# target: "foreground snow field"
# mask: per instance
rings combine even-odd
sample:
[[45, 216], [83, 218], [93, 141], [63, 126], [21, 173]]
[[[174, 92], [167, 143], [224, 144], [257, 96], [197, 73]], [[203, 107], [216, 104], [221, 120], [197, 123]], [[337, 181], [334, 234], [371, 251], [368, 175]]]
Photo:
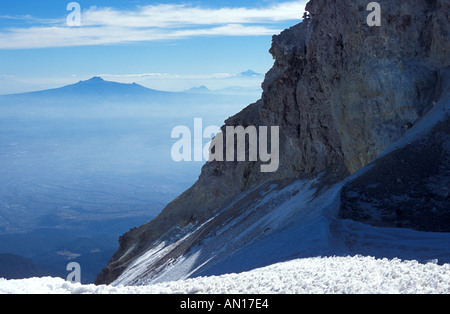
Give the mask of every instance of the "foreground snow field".
[[353, 257], [329, 257], [305, 258], [277, 264], [243, 273], [208, 277], [202, 277], [178, 281], [162, 283], [146, 286], [102, 286], [73, 284], [58, 278], [35, 278], [20, 280], [8, 280], [0, 279], [0, 293], [43, 294], [196, 294], [324, 294], [358, 294], [363, 293], [374, 294], [378, 293], [399, 294], [450, 294], [450, 264], [438, 265], [432, 262], [425, 264], [421, 264], [415, 261], [404, 261], [397, 259], [376, 259], [372, 257], [355, 256]]

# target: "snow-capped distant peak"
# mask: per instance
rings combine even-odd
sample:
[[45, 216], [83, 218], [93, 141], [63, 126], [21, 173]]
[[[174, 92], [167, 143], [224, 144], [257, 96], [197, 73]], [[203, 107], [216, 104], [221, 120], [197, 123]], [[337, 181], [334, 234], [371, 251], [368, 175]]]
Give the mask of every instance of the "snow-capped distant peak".
[[243, 72], [239, 73], [238, 76], [245, 77], [262, 77], [263, 75], [263, 74], [255, 72], [254, 71], [250, 69], [250, 70]]

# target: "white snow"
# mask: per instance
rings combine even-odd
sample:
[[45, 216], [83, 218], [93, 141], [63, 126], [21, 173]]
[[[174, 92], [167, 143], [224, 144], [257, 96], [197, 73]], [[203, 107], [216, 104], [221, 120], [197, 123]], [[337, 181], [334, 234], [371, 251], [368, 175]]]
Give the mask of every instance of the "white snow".
[[27, 294], [196, 294], [329, 294], [450, 294], [450, 264], [438, 265], [434, 263], [421, 264], [415, 261], [404, 261], [397, 259], [378, 259], [371, 257], [355, 256], [353, 257], [321, 257], [298, 259], [238, 274], [230, 274], [219, 276], [203, 277], [144, 286], [102, 286], [73, 284], [58, 278], [35, 278], [20, 280], [8, 280], [0, 279], [0, 294], [16, 293]]

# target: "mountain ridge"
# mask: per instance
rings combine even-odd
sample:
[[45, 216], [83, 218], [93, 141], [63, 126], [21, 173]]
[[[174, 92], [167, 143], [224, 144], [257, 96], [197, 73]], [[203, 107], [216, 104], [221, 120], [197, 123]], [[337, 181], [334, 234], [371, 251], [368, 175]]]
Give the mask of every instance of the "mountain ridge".
[[167, 92], [150, 89], [138, 84], [134, 83], [129, 84], [110, 81], [106, 81], [100, 77], [95, 76], [87, 80], [82, 80], [78, 82], [60, 87], [44, 90], [21, 93], [2, 95], [0, 97], [7, 98], [5, 97], [38, 96], [46, 97], [53, 96], [75, 96], [78, 94], [83, 94], [83, 96], [106, 96], [111, 93], [116, 94], [123, 94], [127, 95], [131, 94], [138, 95], [150, 95], [153, 93], [166, 93], [171, 94], [171, 92]]
[[38, 266], [30, 259], [20, 256], [12, 254], [0, 254], [0, 278], [13, 279], [22, 279], [32, 277], [36, 277], [43, 276], [47, 274], [47, 272]]
[[[62, 86], [53, 88], [23, 92], [1, 94], [0, 97], [38, 96], [42, 95], [47, 96], [60, 93], [66, 95], [70, 93], [74, 94], [79, 93], [86, 93], [92, 96], [107, 95], [104, 93], [109, 93], [114, 92], [118, 94], [125, 93], [131, 95], [141, 95], [163, 94], [170, 95], [192, 93], [217, 93], [221, 94], [227, 91], [232, 92], [233, 86], [229, 86], [218, 90], [211, 90], [204, 86], [195, 87], [182, 91], [171, 91], [159, 90], [146, 87], [135, 82], [131, 83], [124, 83], [106, 80], [100, 76], [94, 76], [86, 80], [81, 80], [77, 82]], [[264, 75], [254, 72], [252, 69], [238, 74], [235, 76], [256, 77], [261, 77]], [[239, 87], [240, 92], [247, 91], [247, 88]]]
[[93, 103], [112, 104], [127, 105], [125, 104], [135, 103], [160, 106], [163, 104], [175, 103], [184, 103], [195, 106], [206, 101], [220, 101], [223, 103], [230, 102], [232, 103], [245, 100], [242, 106], [249, 101], [258, 97], [259, 93], [247, 90], [236, 91], [224, 89], [219, 91], [208, 91], [203, 88], [199, 90], [195, 88], [190, 90], [177, 92], [156, 90], [145, 87], [136, 83], [122, 83], [111, 81], [107, 81], [99, 77], [93, 77], [90, 79], [56, 88], [15, 94], [0, 95], [0, 105], [7, 104], [21, 104], [32, 103], [46, 105], [68, 106], [73, 105], [79, 105], [88, 106]]
[[[362, 255], [385, 259], [415, 260], [421, 263], [432, 261], [439, 264], [450, 263], [450, 249], [446, 244], [450, 239], [448, 228], [448, 206], [442, 204], [439, 210], [419, 210], [411, 214], [405, 213], [392, 222], [392, 217], [397, 214], [396, 210], [390, 213], [388, 206], [382, 213], [378, 222], [360, 218], [367, 214], [352, 216], [346, 206], [348, 195], [355, 197], [353, 193], [347, 193], [361, 180], [372, 180], [366, 185], [375, 185], [380, 178], [377, 174], [392, 168], [387, 165], [397, 153], [418, 143], [430, 141], [438, 146], [440, 140], [434, 141], [436, 133], [441, 125], [450, 123], [450, 94], [446, 93], [446, 101], [442, 101], [434, 108], [436, 112], [446, 110], [447, 116], [428, 114], [421, 120], [428, 125], [414, 136], [406, 135], [396, 142], [397, 149], [380, 157], [351, 176], [333, 185], [324, 185], [323, 174], [314, 179], [302, 179], [286, 182], [268, 182], [238, 196], [226, 207], [220, 210], [204, 224], [175, 227], [161, 237], [140, 256], [133, 261], [112, 285], [144, 285], [189, 278], [216, 276], [228, 273], [239, 273], [296, 258], [311, 258], [319, 256], [349, 256]], [[420, 220], [421, 226], [402, 225], [410, 220], [414, 223], [417, 215], [430, 215], [428, 220]], [[410, 202], [418, 191], [409, 194], [397, 200]], [[419, 151], [409, 157], [418, 161], [418, 167], [422, 162]], [[450, 180], [450, 166], [447, 162], [446, 171], [441, 172]], [[403, 206], [397, 203], [398, 209], [408, 209], [410, 204]], [[392, 188], [392, 182], [383, 182], [386, 187]], [[410, 145], [403, 140], [414, 141]], [[424, 190], [422, 197], [429, 193]], [[443, 225], [448, 229], [439, 230]], [[410, 130], [416, 133], [417, 127]], [[396, 182], [395, 174], [392, 181]]]
[[[198, 252], [191, 274], [195, 274], [195, 265], [208, 268], [210, 259], [197, 250], [206, 239], [214, 245], [216, 237], [208, 237], [208, 232], [218, 231], [207, 226], [224, 223], [231, 219], [253, 215], [256, 211], [248, 211], [249, 204], [257, 204], [272, 185], [285, 187], [298, 180], [313, 181], [320, 178], [315, 184], [318, 190], [306, 189], [304, 193], [320, 194], [371, 163], [391, 145], [401, 138], [448, 94], [448, 90], [439, 89], [450, 79], [446, 73], [449, 66], [448, 17], [444, 12], [450, 11], [450, 5], [444, 1], [422, 2], [418, 4], [412, 0], [407, 0], [400, 5], [387, 1], [379, 2], [386, 14], [381, 27], [371, 27], [366, 24], [366, 2], [346, 0], [330, 4], [323, 0], [312, 0], [305, 6], [311, 17], [274, 37], [270, 51], [275, 60], [274, 66], [265, 76], [262, 98], [227, 120], [221, 130], [225, 133], [225, 126], [280, 126], [280, 168], [275, 174], [262, 174], [259, 170], [260, 163], [241, 162], [237, 163], [212, 162], [205, 165], [197, 182], [189, 189], [168, 205], [156, 219], [125, 234], [119, 239], [120, 247], [107, 266], [97, 277], [96, 283], [112, 283], [133, 266], [138, 267], [144, 258], [155, 261], [149, 264], [141, 276], [142, 282], [173, 269], [173, 275], [177, 276], [177, 269], [170, 268], [166, 261], [179, 262], [179, 267], [189, 267], [182, 261], [192, 257], [189, 252]], [[247, 241], [236, 243], [235, 252], [243, 252], [259, 238], [259, 233], [246, 236]], [[412, 216], [389, 212], [390, 219], [397, 227]], [[318, 243], [326, 242], [331, 232], [305, 229], [302, 231], [317, 234]], [[442, 141], [430, 145], [440, 145], [443, 153], [448, 142], [447, 131], [441, 130]], [[439, 175], [445, 178], [448, 173], [444, 153]], [[270, 251], [259, 252], [253, 244], [256, 253], [270, 260]], [[171, 237], [176, 239], [165, 246], [158, 246]], [[289, 242], [289, 251], [302, 244]], [[232, 271], [231, 267], [222, 267], [221, 272]], [[433, 232], [434, 226], [431, 220], [428, 230]], [[433, 177], [425, 172], [423, 180]], [[358, 219], [353, 214], [345, 219]], [[243, 203], [238, 202], [240, 197], [247, 200]], [[316, 224], [317, 228], [324, 228], [324, 224]], [[189, 233], [191, 229], [198, 230], [193, 234]], [[253, 229], [264, 234], [265, 230]], [[445, 201], [440, 206], [450, 205]]]

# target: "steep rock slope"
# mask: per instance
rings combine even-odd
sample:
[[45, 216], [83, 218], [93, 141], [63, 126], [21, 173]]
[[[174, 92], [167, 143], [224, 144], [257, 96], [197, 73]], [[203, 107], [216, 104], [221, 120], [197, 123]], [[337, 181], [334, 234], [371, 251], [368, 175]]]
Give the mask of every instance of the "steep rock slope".
[[44, 276], [48, 273], [38, 266], [30, 259], [20, 256], [12, 254], [0, 254], [0, 278], [15, 279], [29, 278], [32, 277]]
[[[304, 258], [320, 256], [342, 256], [367, 255], [379, 258], [397, 258], [425, 262], [450, 263], [450, 233], [438, 232], [450, 217], [448, 210], [450, 203], [448, 199], [433, 203], [433, 211], [428, 208], [411, 208], [408, 197], [427, 198], [428, 188], [408, 190], [409, 194], [398, 197], [395, 190], [386, 192], [381, 196], [395, 200], [395, 210], [405, 212], [401, 217], [385, 214], [390, 211], [390, 206], [375, 208], [380, 200], [374, 199], [360, 207], [361, 215], [342, 217], [348, 203], [353, 204], [353, 200], [347, 200], [348, 196], [364, 198], [365, 193], [372, 192], [373, 187], [361, 186], [363, 192], [359, 195], [351, 194], [351, 188], [357, 187], [368, 178], [385, 178], [384, 174], [392, 169], [385, 161], [396, 160], [396, 155], [419, 143], [427, 143], [440, 127], [449, 121], [450, 107], [450, 93], [441, 101], [412, 128], [380, 157], [348, 178], [330, 186], [323, 185], [323, 174], [314, 179], [297, 180], [289, 184], [269, 182], [242, 193], [227, 206], [215, 214], [203, 224], [190, 224], [184, 227], [175, 227], [156, 241], [140, 256], [134, 260], [113, 284], [118, 285], [144, 285], [193, 277], [217, 275], [246, 271], [295, 258]], [[446, 193], [445, 181], [449, 178], [449, 167], [440, 167], [437, 172], [432, 164], [428, 169], [419, 171], [419, 177], [438, 177], [438, 194]], [[424, 168], [423, 160], [414, 154], [408, 163], [412, 170]], [[364, 220], [366, 207], [372, 210], [368, 213], [384, 222]], [[448, 158], [448, 154], [432, 157], [440, 162]], [[424, 232], [411, 222], [418, 222], [430, 232]], [[400, 223], [409, 229], [393, 228]], [[383, 184], [386, 189], [392, 188], [390, 184]], [[415, 175], [410, 177], [414, 184]], [[386, 217], [396, 218], [388, 221]], [[438, 138], [437, 143], [443, 142]], [[361, 205], [361, 201], [354, 204]]]
[[[280, 167], [276, 173], [260, 173], [260, 162], [212, 162], [205, 165], [197, 182], [188, 190], [168, 205], [156, 219], [145, 225], [131, 230], [120, 238], [120, 247], [107, 266], [98, 276], [97, 283], [110, 283], [119, 277], [124, 270], [151, 248], [160, 245], [162, 249], [155, 257], [156, 264], [149, 267], [148, 271], [162, 270], [167, 261], [188, 251], [201, 237], [201, 233], [173, 249], [163, 243], [172, 236], [182, 240], [183, 230], [205, 226], [218, 213], [226, 213], [219, 221], [226, 222], [229, 217], [245, 215], [248, 202], [256, 202], [272, 183], [283, 187], [298, 179], [310, 180], [323, 173], [318, 186], [325, 186], [339, 181], [371, 162], [429, 111], [441, 96], [441, 70], [449, 66], [449, 45], [448, 37], [450, 4], [446, 1], [379, 1], [382, 8], [382, 27], [369, 27], [366, 23], [368, 1], [333, 0], [311, 0], [306, 8], [312, 17], [274, 37], [271, 52], [275, 60], [273, 68], [265, 75], [262, 99], [225, 121], [225, 125], [280, 126]], [[246, 195], [240, 205], [236, 203], [236, 197]], [[226, 210], [232, 203], [235, 209], [231, 212]]]

